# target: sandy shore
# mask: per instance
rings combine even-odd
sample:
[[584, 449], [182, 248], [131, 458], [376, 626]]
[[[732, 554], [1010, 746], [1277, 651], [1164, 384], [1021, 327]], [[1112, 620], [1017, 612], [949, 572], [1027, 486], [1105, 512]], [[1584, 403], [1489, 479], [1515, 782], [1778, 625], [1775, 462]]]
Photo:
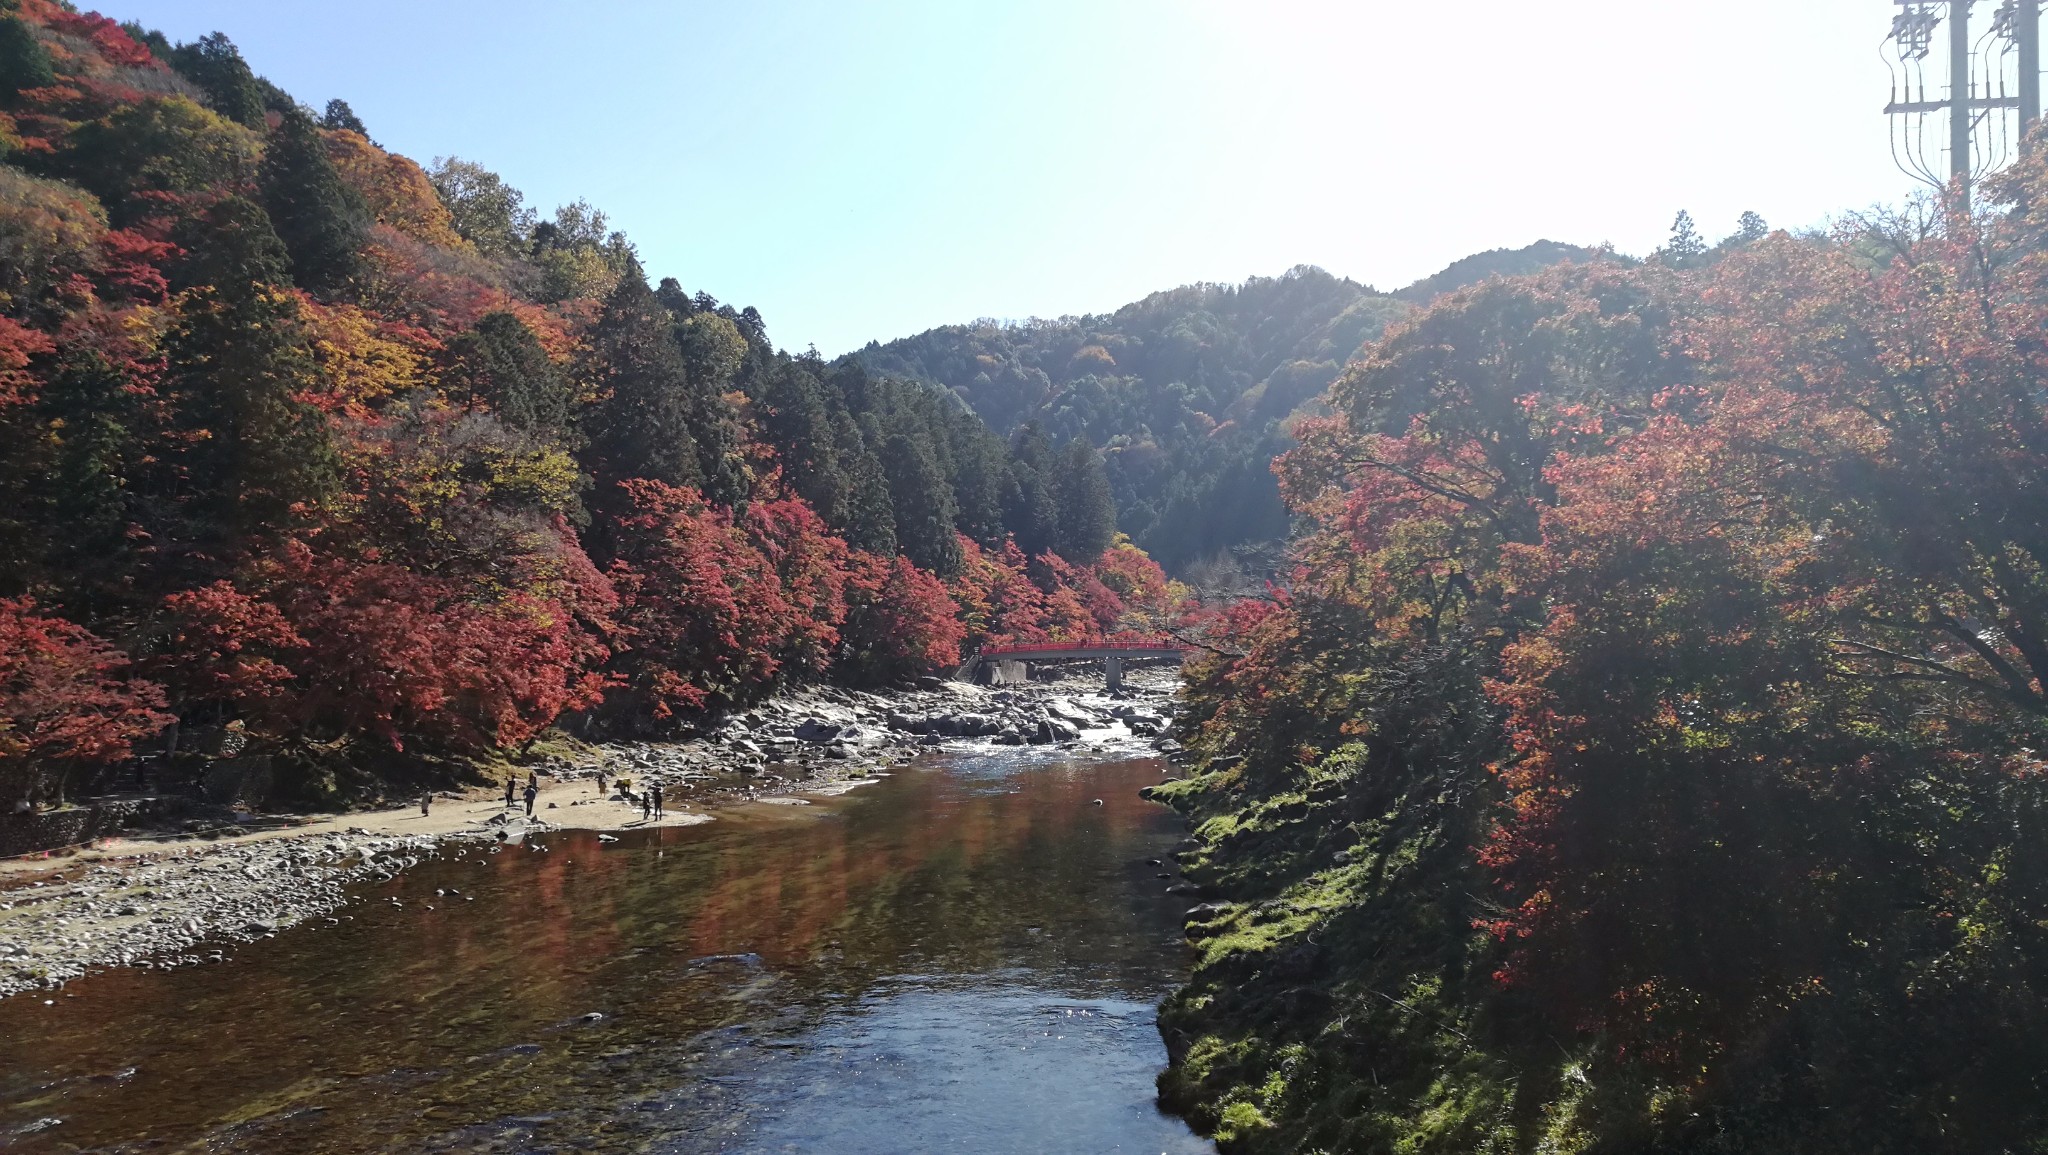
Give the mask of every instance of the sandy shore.
[[[292, 825], [192, 842], [144, 835], [103, 839], [90, 846], [47, 858], [23, 858], [0, 861], [0, 901], [13, 883], [12, 876], [37, 876], [82, 865], [154, 855], [175, 844], [177, 853], [204, 853], [271, 841], [316, 838], [339, 833], [385, 837], [442, 836], [480, 833], [491, 818], [524, 813], [523, 802], [511, 809], [504, 808], [501, 790], [475, 790], [463, 795], [438, 792], [425, 816], [416, 804], [389, 809], [291, 817]], [[536, 801], [535, 820], [557, 828], [610, 831], [711, 821], [706, 811], [678, 811], [656, 821], [643, 820], [641, 806], [611, 798], [599, 799], [592, 779], [544, 779]]]
[[[782, 698], [740, 717], [719, 734], [690, 742], [601, 746], [588, 761], [542, 775], [533, 815], [503, 805], [502, 786], [435, 796], [426, 815], [417, 805], [331, 815], [266, 816], [289, 825], [201, 840], [171, 836], [115, 838], [57, 856], [0, 862], [0, 997], [60, 987], [68, 980], [111, 966], [171, 967], [224, 961], [230, 948], [307, 920], [334, 917], [353, 882], [391, 877], [453, 842], [520, 842], [527, 834], [560, 829], [620, 831], [708, 822], [733, 808], [762, 803], [797, 806], [859, 787], [927, 750], [967, 744], [1018, 743], [1032, 726], [1066, 744], [1121, 744], [1138, 753], [1178, 684], [1168, 671], [1133, 673], [1128, 694], [1110, 700], [1090, 678], [993, 691], [961, 686], [887, 697], [826, 690]], [[612, 786], [625, 774], [636, 793], [651, 781], [663, 784], [667, 814], [647, 821], [639, 804], [596, 791], [600, 771]]]

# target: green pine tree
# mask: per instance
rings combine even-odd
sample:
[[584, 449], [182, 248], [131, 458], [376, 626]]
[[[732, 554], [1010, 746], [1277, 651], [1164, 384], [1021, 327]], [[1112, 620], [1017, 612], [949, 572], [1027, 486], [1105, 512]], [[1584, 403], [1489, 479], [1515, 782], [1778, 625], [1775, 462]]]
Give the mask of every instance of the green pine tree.
[[955, 524], [961, 533], [985, 546], [998, 546], [1005, 536], [1002, 502], [1005, 467], [1003, 444], [977, 417], [963, 409], [954, 413], [949, 424], [954, 464], [953, 490], [956, 509]]
[[750, 497], [751, 477], [745, 454], [745, 434], [736, 411], [723, 397], [746, 358], [748, 346], [731, 321], [714, 313], [677, 317], [671, 312], [671, 333], [683, 362], [688, 390], [688, 422], [697, 449], [704, 490], [710, 501], [735, 507]]
[[269, 140], [259, 174], [267, 211], [290, 256], [294, 282], [312, 292], [332, 295], [347, 289], [357, 278], [361, 268], [361, 251], [368, 235], [370, 216], [360, 196], [342, 181], [329, 156], [317, 125], [299, 109], [289, 110]]
[[598, 390], [599, 400], [588, 415], [585, 468], [599, 483], [598, 501], [605, 504], [612, 486], [625, 479], [644, 478], [680, 486], [702, 486], [704, 479], [697, 446], [690, 430], [688, 384], [680, 354], [669, 333], [670, 317], [655, 298], [637, 268], [613, 290], [590, 340], [586, 376]]
[[842, 519], [832, 524], [854, 548], [886, 556], [896, 553], [895, 517], [888, 479], [881, 462], [851, 415], [842, 411], [835, 419], [835, 453], [845, 489]]
[[216, 203], [205, 214], [185, 221], [172, 237], [185, 254], [173, 270], [173, 284], [181, 288], [211, 288], [246, 293], [255, 285], [289, 285], [289, 257], [266, 212], [258, 205], [240, 196], [229, 196]]
[[1001, 503], [1003, 524], [1025, 555], [1034, 557], [1055, 547], [1058, 535], [1058, 508], [1046, 476], [1053, 455], [1049, 442], [1039, 424], [1032, 422], [1022, 427], [1014, 437], [1004, 475]]
[[486, 406], [506, 424], [562, 445], [573, 438], [573, 392], [565, 375], [548, 355], [533, 332], [513, 314], [495, 311], [482, 317], [474, 328], [450, 341], [450, 365], [443, 384], [449, 393], [467, 407]]
[[947, 577], [958, 573], [963, 560], [954, 525], [954, 511], [950, 486], [934, 460], [930, 448], [920, 439], [901, 432], [888, 436], [882, 458], [895, 520], [895, 534], [899, 550], [917, 566]]
[[332, 99], [327, 103], [320, 125], [326, 129], [351, 131], [368, 138], [367, 128], [347, 102], [341, 99]]
[[201, 90], [215, 111], [245, 126], [261, 129], [267, 119], [263, 88], [234, 44], [222, 33], [214, 32], [193, 43], [183, 44], [172, 50], [167, 63]]
[[1667, 265], [1674, 268], [1690, 268], [1698, 264], [1708, 251], [1708, 247], [1689, 212], [1681, 209], [1674, 221], [1670, 238], [1657, 255]]
[[51, 505], [49, 524], [61, 528], [53, 540], [56, 567], [106, 580], [125, 567], [133, 548], [127, 534], [126, 465], [132, 441], [130, 428], [136, 403], [127, 379], [100, 351], [80, 347], [67, 352], [41, 398], [41, 408], [58, 452], [48, 494]]
[[1086, 440], [1078, 437], [1070, 441], [1060, 455], [1052, 477], [1051, 491], [1057, 510], [1055, 549], [1065, 559], [1080, 564], [1092, 563], [1114, 542], [1116, 531], [1116, 510], [1100, 455]]
[[797, 365], [785, 361], [764, 373], [761, 388], [762, 430], [775, 449], [787, 485], [809, 502], [830, 525], [839, 526], [846, 520], [847, 498], [846, 483], [840, 469], [834, 419], [821, 382], [811, 373]]
[[338, 479], [337, 459], [323, 413], [299, 399], [320, 385], [318, 367], [294, 297], [279, 286], [281, 245], [269, 231], [260, 208], [230, 197], [214, 208], [201, 226], [206, 240], [198, 243], [200, 283], [180, 304], [178, 317], [166, 341], [166, 378], [182, 450], [173, 455], [181, 501], [196, 539], [240, 539], [291, 527], [331, 492]]
[[50, 55], [30, 27], [16, 15], [0, 15], [0, 98], [10, 98], [22, 90], [47, 86], [53, 83], [56, 75]]

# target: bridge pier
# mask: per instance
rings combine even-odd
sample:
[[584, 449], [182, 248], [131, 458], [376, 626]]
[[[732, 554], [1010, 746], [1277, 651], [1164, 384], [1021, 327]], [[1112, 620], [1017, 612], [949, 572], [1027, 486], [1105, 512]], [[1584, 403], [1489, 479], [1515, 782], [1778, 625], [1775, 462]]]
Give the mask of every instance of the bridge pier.
[[1103, 660], [1104, 675], [1108, 690], [1113, 693], [1122, 690], [1123, 658], [1116, 656], [1106, 656]]
[[1024, 661], [1004, 659], [996, 662], [992, 671], [991, 683], [995, 685], [1022, 685], [1029, 681], [1028, 664]]

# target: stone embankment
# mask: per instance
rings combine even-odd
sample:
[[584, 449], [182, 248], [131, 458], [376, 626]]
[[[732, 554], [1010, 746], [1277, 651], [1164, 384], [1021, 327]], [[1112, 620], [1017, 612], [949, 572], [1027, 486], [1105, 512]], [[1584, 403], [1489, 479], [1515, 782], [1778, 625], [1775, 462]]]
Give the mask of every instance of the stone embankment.
[[[301, 827], [212, 840], [128, 838], [65, 857], [0, 865], [0, 997], [36, 991], [54, 1000], [65, 982], [96, 969], [118, 966], [171, 967], [226, 961], [236, 945], [311, 919], [338, 917], [352, 883], [388, 879], [452, 842], [507, 843], [550, 829], [617, 830], [708, 821], [721, 809], [758, 802], [794, 804], [871, 782], [933, 748], [1060, 746], [1142, 756], [1166, 748], [1176, 682], [1171, 671], [1136, 671], [1115, 696], [1101, 692], [1099, 676], [992, 689], [943, 683], [883, 696], [824, 688], [785, 695], [729, 720], [705, 737], [673, 743], [622, 743], [599, 747], [579, 762], [557, 759], [536, 769], [540, 791], [531, 820], [521, 805], [507, 810], [497, 789], [438, 795], [426, 815], [418, 807], [306, 818]], [[669, 813], [652, 823], [642, 817], [641, 792], [659, 784]]]

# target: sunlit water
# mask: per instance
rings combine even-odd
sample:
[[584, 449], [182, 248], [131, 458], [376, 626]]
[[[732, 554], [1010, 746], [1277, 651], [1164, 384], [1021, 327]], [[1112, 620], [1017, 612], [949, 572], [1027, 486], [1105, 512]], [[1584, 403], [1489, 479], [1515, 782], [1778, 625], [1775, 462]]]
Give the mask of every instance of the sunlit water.
[[606, 845], [590, 834], [553, 835], [538, 849], [454, 852], [362, 893], [339, 926], [304, 926], [232, 952], [231, 962], [164, 973], [120, 970], [76, 983], [50, 1007], [30, 996], [0, 1002], [0, 1147], [11, 1150], [836, 1152], [1198, 1152], [1212, 1149], [1153, 1106], [1153, 1079], [1165, 1060], [1151, 1008], [1185, 971], [1178, 912], [1156, 865], [1181, 834], [1173, 815], [1135, 795], [1160, 775], [1158, 762], [1074, 763], [1005, 754], [938, 759], [828, 804], [636, 834]]

